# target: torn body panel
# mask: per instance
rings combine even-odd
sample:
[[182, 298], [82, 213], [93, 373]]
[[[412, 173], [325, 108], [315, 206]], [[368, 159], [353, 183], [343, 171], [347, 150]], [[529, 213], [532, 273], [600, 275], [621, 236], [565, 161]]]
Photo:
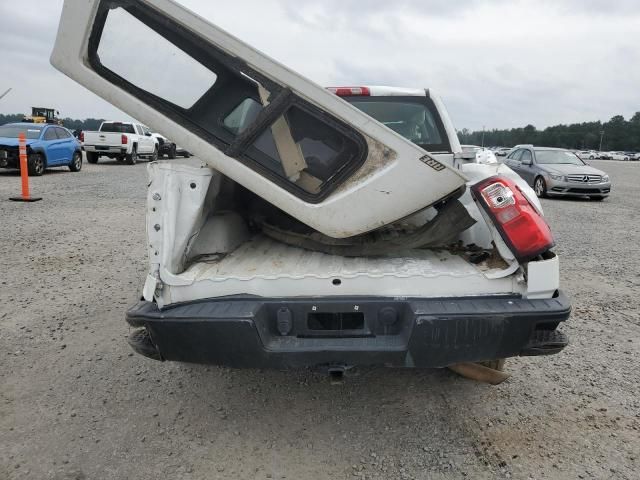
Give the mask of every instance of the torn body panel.
[[370, 295], [408, 297], [442, 297], [468, 295], [516, 294], [529, 298], [550, 298], [558, 287], [557, 260], [555, 256], [529, 264], [530, 283], [525, 282], [525, 273], [517, 262], [502, 262], [488, 258], [477, 263], [470, 262], [465, 250], [443, 248], [462, 235], [466, 244], [474, 245], [482, 252], [494, 247], [492, 236], [474, 225], [465, 230], [476, 218], [483, 222], [481, 215], [466, 193], [439, 210], [427, 211], [414, 221], [421, 227], [411, 227], [412, 217], [402, 223], [412, 234], [398, 228], [395, 236], [393, 230], [346, 239], [332, 239], [317, 232], [307, 233], [294, 223], [292, 228], [278, 221], [279, 228], [267, 223], [248, 204], [249, 218], [241, 212], [229, 211], [224, 198], [224, 177], [195, 159], [149, 163], [149, 186], [147, 219], [150, 271], [144, 297], [149, 301], [156, 301], [161, 308], [172, 304], [240, 294], [294, 298], [305, 296]]

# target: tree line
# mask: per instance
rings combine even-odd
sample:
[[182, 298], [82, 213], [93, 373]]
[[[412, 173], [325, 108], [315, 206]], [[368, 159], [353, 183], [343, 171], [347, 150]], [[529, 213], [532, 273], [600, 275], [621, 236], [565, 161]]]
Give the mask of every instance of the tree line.
[[[481, 145], [484, 137], [484, 146], [497, 146], [512, 147], [518, 144], [525, 144], [572, 149], [614, 151], [640, 151], [640, 112], [636, 112], [628, 121], [621, 115], [614, 116], [607, 122], [586, 122], [566, 125], [562, 124], [548, 127], [543, 130], [539, 130], [531, 124], [521, 128], [503, 129], [496, 129], [485, 131], [471, 131], [464, 129], [458, 132], [461, 144]], [[602, 147], [599, 146], [602, 138]]]
[[[79, 130], [98, 130], [99, 127], [104, 120], [105, 119], [99, 119], [89, 118], [82, 120], [69, 118], [65, 118], [61, 120], [65, 127], [72, 131]], [[0, 125], [3, 125], [7, 123], [20, 122], [24, 118], [24, 114], [0, 114]]]
[[[600, 142], [602, 136], [602, 151], [640, 151], [640, 112], [636, 112], [628, 121], [621, 115], [614, 116], [607, 122], [588, 122], [565, 125], [564, 124], [548, 127], [543, 130], [539, 130], [531, 124], [521, 128], [503, 129], [496, 129], [485, 131], [471, 131], [464, 129], [457, 133], [462, 144], [482, 145], [483, 141], [485, 146], [498, 146], [511, 147], [518, 144], [526, 144], [573, 149], [586, 149], [600, 150]], [[97, 130], [104, 119], [87, 118], [83, 120], [64, 118], [63, 125], [71, 130]], [[24, 114], [0, 114], [0, 125], [8, 123], [21, 121]]]

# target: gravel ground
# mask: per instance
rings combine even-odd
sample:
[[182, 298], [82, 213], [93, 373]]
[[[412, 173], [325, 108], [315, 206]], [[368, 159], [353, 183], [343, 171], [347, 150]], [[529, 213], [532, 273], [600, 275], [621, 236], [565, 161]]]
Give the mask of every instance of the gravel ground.
[[573, 343], [561, 354], [553, 357], [512, 359], [507, 366], [513, 377], [498, 387], [476, 384], [444, 370], [426, 371], [367, 370], [348, 378], [342, 385], [332, 385], [325, 376], [306, 372], [241, 371], [152, 361], [132, 354], [125, 340], [129, 332], [123, 318], [125, 308], [139, 296], [145, 272], [144, 206], [146, 179], [145, 165], [127, 166], [105, 161], [76, 173], [53, 171], [31, 181], [33, 191], [45, 200], [32, 204], [11, 203], [5, 199], [19, 190], [19, 176], [0, 171], [0, 254], [3, 260], [0, 287], [0, 479], [266, 479], [293, 479], [598, 478], [636, 479], [640, 468], [640, 315], [639, 311], [640, 233], [640, 163], [591, 162], [610, 173], [615, 188], [612, 197], [600, 203], [581, 200], [547, 200], [543, 202], [558, 243], [563, 286], [573, 299], [575, 313], [565, 328]]

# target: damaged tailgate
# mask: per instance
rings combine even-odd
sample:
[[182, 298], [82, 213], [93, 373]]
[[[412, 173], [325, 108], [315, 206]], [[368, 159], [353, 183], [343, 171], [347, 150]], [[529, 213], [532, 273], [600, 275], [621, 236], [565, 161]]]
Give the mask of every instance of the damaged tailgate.
[[195, 153], [210, 166], [319, 232], [335, 238], [350, 237], [379, 228], [455, 194], [465, 186], [465, 178], [461, 173], [438, 161], [423, 150], [321, 87], [292, 71], [170, 0], [88, 0], [81, 2], [66, 0], [51, 61], [55, 67], [114, 105]]

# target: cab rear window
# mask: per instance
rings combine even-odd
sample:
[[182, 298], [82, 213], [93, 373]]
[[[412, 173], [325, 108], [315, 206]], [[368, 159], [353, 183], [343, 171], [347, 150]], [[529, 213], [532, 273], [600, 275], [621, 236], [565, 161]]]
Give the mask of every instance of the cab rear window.
[[428, 151], [435, 152], [443, 151], [450, 152], [451, 150], [442, 122], [432, 101], [427, 97], [408, 96], [410, 97], [347, 96], [342, 98], [389, 128]]
[[106, 122], [101, 125], [100, 130], [101, 132], [112, 133], [122, 133], [135, 134], [134, 128], [132, 124], [112, 123], [108, 123]]

